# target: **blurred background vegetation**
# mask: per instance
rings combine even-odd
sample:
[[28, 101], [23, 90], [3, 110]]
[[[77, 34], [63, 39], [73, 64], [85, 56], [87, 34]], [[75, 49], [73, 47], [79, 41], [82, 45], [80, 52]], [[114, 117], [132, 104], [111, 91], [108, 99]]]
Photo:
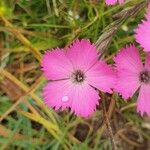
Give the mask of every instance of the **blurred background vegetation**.
[[[64, 47], [69, 45], [75, 38], [87, 38], [101, 46], [101, 37], [104, 39], [103, 43], [105, 48], [104, 52], [107, 63], [113, 63], [112, 59], [118, 49], [122, 47], [126, 44], [134, 42], [134, 30], [144, 15], [146, 9], [145, 4], [140, 7], [136, 7], [145, 0], [126, 0], [125, 5], [107, 6], [103, 0], [0, 0], [0, 150], [69, 150], [87, 150], [91, 149], [98, 150], [107, 150], [111, 149], [111, 144], [108, 131], [105, 124], [104, 117], [101, 105], [97, 107], [97, 111], [89, 118], [86, 119], [74, 116], [68, 110], [61, 112], [57, 112], [45, 106], [41, 94], [41, 90], [46, 81], [40, 70], [40, 60], [45, 50], [57, 47]], [[118, 150], [150, 150], [150, 119], [145, 116], [142, 118], [137, 114], [135, 109], [136, 95], [127, 103], [122, 100], [117, 94], [109, 95], [105, 95], [105, 103], [114, 138]], [[132, 8], [136, 11], [136, 14], [128, 13], [125, 18], [123, 14]], [[108, 34], [115, 25], [117, 30], [110, 35]], [[122, 18], [120, 23], [115, 21]], [[109, 36], [105, 39], [105, 35]], [[102, 47], [99, 47], [100, 52]]]

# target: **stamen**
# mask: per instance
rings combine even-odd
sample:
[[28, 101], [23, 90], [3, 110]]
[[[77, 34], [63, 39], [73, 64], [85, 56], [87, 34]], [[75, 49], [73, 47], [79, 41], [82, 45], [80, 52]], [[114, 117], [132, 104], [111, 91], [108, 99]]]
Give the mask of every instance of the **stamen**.
[[71, 78], [72, 76], [73, 82], [80, 83], [84, 81], [85, 77], [84, 71], [83, 73], [81, 70], [77, 70], [72, 74]]
[[147, 84], [150, 83], [150, 72], [146, 70], [146, 71], [141, 72], [140, 75], [140, 82]]

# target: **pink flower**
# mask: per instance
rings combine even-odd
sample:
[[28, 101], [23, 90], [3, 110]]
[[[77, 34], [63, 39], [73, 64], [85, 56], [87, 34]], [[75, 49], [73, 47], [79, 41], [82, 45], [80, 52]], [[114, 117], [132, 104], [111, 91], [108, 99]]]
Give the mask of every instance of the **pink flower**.
[[117, 3], [121, 4], [125, 1], [123, 0], [106, 0], [106, 4], [109, 5], [113, 5]]
[[115, 83], [115, 75], [111, 67], [102, 60], [98, 61], [98, 57], [95, 45], [90, 43], [90, 41], [84, 39], [80, 41], [76, 40], [68, 49], [61, 49], [57, 48], [52, 51], [47, 51], [44, 55], [42, 62], [42, 69], [47, 79], [51, 81], [45, 86], [43, 90], [43, 94], [45, 102], [48, 106], [56, 109], [57, 110], [61, 108], [62, 110], [66, 108], [71, 108], [71, 111], [80, 116], [86, 117], [92, 114], [96, 109], [96, 105], [98, 104], [99, 96], [95, 88], [105, 92], [111, 93], [113, 87]]
[[144, 48], [144, 51], [149, 52], [150, 52], [150, 4], [148, 10], [148, 11], [146, 15], [146, 20], [143, 20], [141, 24], [140, 23], [135, 31], [135, 38], [136, 40], [141, 46], [142, 47]]
[[129, 45], [131, 46], [126, 46], [126, 48], [122, 48], [115, 58], [114, 59], [116, 64], [117, 70], [117, 83], [115, 89], [118, 92], [122, 95], [124, 99], [128, 99], [128, 98], [133, 96], [135, 92], [139, 89], [139, 94], [137, 102], [137, 110], [142, 116], [145, 112], [146, 113], [150, 116], [150, 57], [148, 54], [145, 63], [145, 65], [143, 65], [138, 51], [134, 45]]

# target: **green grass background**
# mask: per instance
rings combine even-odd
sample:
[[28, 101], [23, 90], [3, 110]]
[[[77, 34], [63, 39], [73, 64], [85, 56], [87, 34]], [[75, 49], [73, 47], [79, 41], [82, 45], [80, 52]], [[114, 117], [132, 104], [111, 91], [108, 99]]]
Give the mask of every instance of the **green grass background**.
[[[40, 60], [45, 50], [57, 47], [64, 47], [69, 45], [75, 38], [89, 38], [93, 43], [97, 41], [107, 27], [119, 18], [123, 17], [123, 12], [144, 1], [140, 0], [127, 0], [124, 5], [106, 6], [103, 0], [0, 0], [0, 56], [1, 60], [0, 79], [0, 150], [60, 150], [87, 150], [91, 149], [96, 150], [107, 150], [111, 149], [111, 145], [108, 130], [102, 128], [106, 125], [103, 118], [102, 105], [98, 106], [96, 111], [90, 118], [84, 119], [71, 114], [69, 110], [61, 112], [50, 109], [43, 104], [43, 100], [41, 96], [41, 91], [46, 81], [40, 70]], [[136, 113], [135, 104], [137, 98], [137, 94], [127, 103], [123, 101], [121, 97], [116, 94], [105, 96], [107, 109], [109, 112], [110, 101], [115, 101], [115, 105], [111, 114], [110, 121], [117, 149], [122, 150], [150, 150], [150, 120], [147, 116], [141, 117]], [[135, 43], [139, 47], [134, 38], [134, 30], [143, 17], [146, 9], [141, 9], [137, 15], [130, 16], [119, 26], [118, 30], [113, 36], [105, 56], [109, 63], [113, 63], [112, 58], [119, 49], [129, 43]], [[142, 50], [140, 55], [144, 56]]]

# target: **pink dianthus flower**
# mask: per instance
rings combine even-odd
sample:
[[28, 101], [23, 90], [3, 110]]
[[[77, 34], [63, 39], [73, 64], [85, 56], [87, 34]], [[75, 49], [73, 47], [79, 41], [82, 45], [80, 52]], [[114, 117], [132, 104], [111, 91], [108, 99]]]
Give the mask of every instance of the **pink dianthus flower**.
[[131, 46], [126, 46], [126, 48], [122, 48], [115, 58], [114, 57], [115, 64], [116, 62], [117, 74], [117, 83], [115, 87], [115, 90], [121, 94], [124, 99], [128, 99], [128, 98], [133, 96], [135, 92], [139, 90], [139, 95], [137, 101], [137, 112], [139, 112], [142, 116], [145, 112], [146, 113], [150, 116], [150, 57], [148, 54], [144, 64], [143, 66], [140, 56], [140, 55], [138, 51], [134, 45], [129, 45]]
[[56, 110], [60, 109], [64, 110], [66, 108], [70, 108], [76, 115], [86, 117], [92, 114], [96, 109], [96, 105], [98, 104], [99, 96], [95, 88], [105, 92], [111, 93], [113, 87], [115, 83], [115, 74], [110, 66], [106, 64], [102, 59], [98, 61], [98, 57], [96, 48], [94, 44], [91, 44], [89, 40], [82, 39], [84, 40], [76, 40], [71, 46], [66, 49], [61, 49], [57, 48], [52, 51], [47, 51], [44, 55], [42, 61], [42, 69], [47, 79], [50, 80], [47, 84], [43, 89], [43, 95], [45, 103], [50, 107], [56, 109]]
[[142, 23], [138, 25], [137, 29], [135, 29], [135, 38], [136, 40], [141, 46], [142, 47], [144, 48], [144, 51], [149, 52], [150, 52], [150, 5], [149, 5], [147, 14], [144, 16], [146, 16], [146, 20], [142, 20]]
[[113, 5], [117, 3], [121, 4], [125, 1], [123, 0], [106, 0], [106, 4], [109, 5]]

